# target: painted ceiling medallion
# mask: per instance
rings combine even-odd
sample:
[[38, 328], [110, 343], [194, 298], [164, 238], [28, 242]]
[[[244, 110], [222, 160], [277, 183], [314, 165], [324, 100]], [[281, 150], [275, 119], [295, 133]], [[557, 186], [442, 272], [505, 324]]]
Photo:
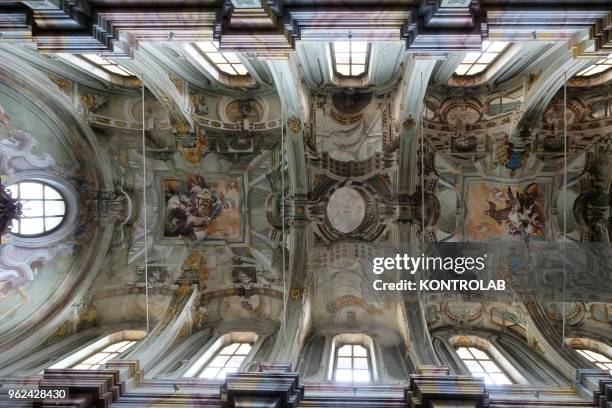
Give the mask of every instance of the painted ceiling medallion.
[[341, 187], [332, 194], [327, 205], [327, 215], [333, 228], [345, 234], [349, 233], [357, 229], [364, 219], [366, 212], [366, 204], [361, 194], [356, 190], [350, 187]]
[[478, 100], [470, 98], [452, 98], [444, 101], [440, 108], [440, 113], [444, 122], [451, 125], [462, 125], [473, 124], [479, 121], [482, 116], [482, 108], [481, 104]]
[[573, 124], [582, 120], [587, 110], [585, 105], [579, 101], [575, 100], [569, 100], [566, 108], [564, 108], [562, 101], [556, 101], [550, 104], [546, 109], [543, 115], [544, 121], [547, 125], [552, 125], [558, 132], [562, 132], [564, 119], [569, 124]]
[[233, 123], [247, 119], [252, 123], [256, 123], [262, 121], [264, 117], [264, 106], [256, 99], [248, 98], [250, 99], [237, 99], [230, 102], [225, 106], [225, 115], [229, 121]]

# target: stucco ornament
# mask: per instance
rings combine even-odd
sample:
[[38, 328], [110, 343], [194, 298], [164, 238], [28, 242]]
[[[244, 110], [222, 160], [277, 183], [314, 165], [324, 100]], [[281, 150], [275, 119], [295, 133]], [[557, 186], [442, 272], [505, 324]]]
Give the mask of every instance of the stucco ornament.
[[349, 233], [357, 229], [364, 219], [366, 212], [366, 205], [364, 199], [358, 191], [350, 187], [342, 187], [334, 192], [330, 198], [327, 208], [327, 214], [332, 227], [343, 233]]
[[290, 296], [292, 300], [297, 301], [301, 299], [303, 294], [304, 289], [301, 287], [296, 287], [298, 286], [294, 287], [293, 287], [290, 292]]
[[295, 133], [299, 133], [301, 131], [302, 127], [301, 123], [298, 117], [293, 116], [288, 118], [287, 123], [288, 126], [291, 131]]
[[32, 135], [22, 130], [12, 130], [6, 139], [0, 140], [0, 172], [10, 175], [21, 171], [32, 170], [62, 171], [49, 153], [43, 153], [39, 155], [32, 154], [32, 149], [37, 143]]
[[64, 253], [68, 253], [72, 248], [70, 244], [62, 244], [52, 247], [39, 248], [37, 249], [19, 247], [11, 244], [6, 244], [0, 248], [0, 296], [7, 293], [13, 289], [17, 289], [25, 285], [34, 280], [42, 266], [44, 266], [60, 252]]
[[415, 120], [411, 117], [413, 116], [409, 116], [404, 123], [404, 128], [406, 129], [410, 129], [414, 128], [415, 124]]

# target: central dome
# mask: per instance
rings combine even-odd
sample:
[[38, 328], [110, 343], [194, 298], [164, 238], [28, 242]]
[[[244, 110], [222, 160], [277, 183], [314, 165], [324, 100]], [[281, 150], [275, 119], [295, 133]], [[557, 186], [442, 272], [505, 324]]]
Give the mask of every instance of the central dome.
[[366, 204], [361, 194], [353, 188], [349, 187], [343, 187], [336, 190], [330, 197], [327, 207], [327, 215], [332, 227], [343, 233], [349, 233], [357, 229], [364, 219], [366, 212]]

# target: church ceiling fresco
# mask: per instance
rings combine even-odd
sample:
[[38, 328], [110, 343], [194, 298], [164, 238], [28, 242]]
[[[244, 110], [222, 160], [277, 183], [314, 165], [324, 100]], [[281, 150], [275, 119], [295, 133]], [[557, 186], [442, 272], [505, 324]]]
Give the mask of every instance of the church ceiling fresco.
[[206, 239], [223, 239], [229, 242], [240, 241], [242, 230], [240, 216], [242, 181], [241, 177], [230, 178], [222, 180], [206, 179], [201, 175], [194, 173], [186, 173], [186, 180], [163, 178], [163, 190], [165, 198], [164, 229], [163, 237], [183, 237], [196, 242], [200, 242]]
[[3, 174], [8, 174], [21, 171], [30, 170], [34, 168], [46, 169], [59, 172], [68, 170], [61, 167], [67, 167], [74, 166], [71, 155], [62, 144], [57, 142], [57, 137], [54, 133], [60, 130], [49, 124], [49, 118], [41, 111], [34, 114], [27, 110], [31, 105], [14, 94], [11, 90], [3, 87], [0, 91], [0, 121], [2, 125], [3, 147]]
[[[148, 180], [155, 180], [146, 189], [148, 204], [148, 227], [146, 231], [141, 205], [142, 189], [142, 160], [139, 130], [142, 126], [142, 100], [130, 89], [107, 90], [84, 86], [77, 92], [71, 81], [63, 80], [55, 74], [49, 74], [87, 113], [88, 120], [106, 154], [112, 158], [113, 165], [107, 167], [117, 179], [114, 192], [104, 194], [112, 205], [104, 209], [121, 224], [111, 243], [112, 256], [104, 260], [102, 271], [84, 303], [84, 319], [68, 320], [53, 338], [60, 338], [75, 329], [142, 319], [146, 315], [145, 304], [140, 301], [146, 285], [150, 285], [151, 296], [148, 311], [150, 317], [157, 322], [172, 305], [172, 285], [191, 281], [209, 293], [212, 305], [206, 314], [213, 321], [260, 316], [266, 319], [279, 319], [278, 300], [275, 307], [264, 306], [272, 299], [279, 299], [278, 288], [272, 289], [269, 282], [278, 285], [278, 255], [274, 253], [274, 230], [268, 220], [268, 198], [274, 191], [275, 176], [271, 176], [278, 161], [277, 153], [279, 117], [278, 97], [265, 94], [257, 97], [221, 96], [191, 87], [190, 103], [199, 123], [191, 132], [174, 124], [164, 104], [147, 94], [144, 110], [148, 155], [153, 165], [146, 170]], [[150, 249], [147, 280], [142, 260], [144, 236], [154, 233], [158, 240]], [[217, 264], [218, 254], [205, 250], [212, 241], [225, 254]], [[187, 83], [172, 75], [181, 86], [186, 95]], [[236, 307], [236, 314], [217, 314], [217, 309], [232, 311]], [[235, 295], [236, 301], [226, 305], [222, 300]], [[25, 293], [15, 301], [29, 301]], [[205, 319], [200, 305], [200, 324]], [[250, 195], [254, 204], [247, 206]], [[8, 315], [14, 316], [14, 310], [8, 310]], [[245, 249], [248, 241], [252, 249]], [[240, 246], [231, 249], [228, 244]]]
[[[565, 104], [562, 81], [546, 80], [587, 64], [583, 57], [572, 66], [556, 54], [569, 54], [565, 36], [513, 42], [491, 71], [476, 78], [459, 78], [452, 72], [469, 50], [445, 49], [426, 41], [407, 18], [411, 10], [382, 10], [379, 18], [399, 21], [410, 41], [391, 34], [395, 23], [387, 22], [382, 33], [371, 35], [375, 21], [366, 20], [362, 29], [370, 43], [368, 68], [360, 78], [344, 78], [335, 71], [328, 42], [317, 39], [329, 26], [300, 25], [318, 11], [291, 9], [294, 20], [284, 28], [304, 33], [289, 57], [281, 53], [294, 46], [271, 42], [266, 54], [234, 36], [224, 37], [249, 72], [248, 78], [232, 78], [205, 70], [197, 58], [196, 42], [170, 38], [192, 35], [180, 30], [164, 33], [163, 44], [132, 37], [117, 65], [138, 74], [125, 81], [108, 80], [74, 67], [74, 61], [60, 56], [50, 59], [16, 45], [0, 44], [0, 56], [11, 56], [43, 78], [59, 99], [23, 107], [0, 86], [0, 163], [4, 174], [38, 165], [69, 180], [77, 194], [79, 215], [67, 247], [9, 249], [18, 241], [2, 243], [0, 263], [0, 330], [30, 319], [45, 328], [45, 345], [55, 345], [89, 330], [144, 329], [159, 353], [143, 363], [143, 380], [153, 372], [171, 377], [193, 357], [192, 351], [229, 330], [264, 333], [267, 339], [257, 360], [276, 359], [302, 366], [312, 381], [326, 381], [325, 364], [304, 362], [303, 350], [320, 355], [338, 333], [363, 333], [376, 340], [385, 382], [401, 382], [413, 364], [437, 364], [438, 339], [465, 346], [512, 343], [553, 361], [562, 378], [571, 376], [555, 350], [562, 337], [610, 339], [610, 286], [603, 273], [595, 280], [592, 252], [567, 262], [569, 272], [559, 279], [561, 249], [572, 244], [601, 243], [609, 251], [612, 174], [612, 102], [609, 83], [594, 88], [570, 79]], [[372, 259], [399, 253], [418, 254], [468, 242], [495, 257], [487, 273], [508, 283], [506, 290], [478, 295], [460, 291], [405, 293], [373, 290]], [[44, 109], [68, 111], [76, 118], [67, 137], [52, 126], [57, 117], [40, 118]], [[35, 310], [56, 291], [62, 313], [56, 319]], [[381, 275], [386, 279], [417, 279], [395, 268]], [[344, 21], [355, 16], [338, 10], [326, 19]], [[479, 48], [482, 35], [471, 31], [467, 42]], [[62, 273], [84, 282], [62, 285]], [[448, 1], [446, 6], [465, 7], [478, 2]], [[155, 365], [168, 358], [176, 359], [172, 369]], [[234, 32], [224, 19], [216, 30]], [[426, 50], [423, 54], [406, 53], [407, 48]], [[22, 260], [21, 270], [15, 274], [15, 260]], [[53, 49], [53, 44], [40, 44], [41, 50]], [[105, 1], [93, 4], [111, 6], [117, 2]], [[305, 2], [285, 2], [288, 8]], [[487, 29], [500, 38], [500, 29]], [[73, 272], [88, 269], [92, 276]], [[1, 160], [11, 148], [10, 160]]]
[[540, 240], [545, 240], [547, 227], [545, 200], [546, 195], [546, 185], [542, 183], [505, 184], [469, 180], [466, 193], [467, 223], [467, 236], [469, 240], [474, 241], [521, 239], [527, 241], [531, 239]]
[[[88, 148], [79, 140], [81, 135], [75, 123], [61, 118], [59, 111], [40, 104], [30, 96], [16, 91], [11, 77], [6, 76], [0, 90], [0, 163], [3, 184], [13, 184], [33, 175], [45, 175], [63, 184], [63, 195], [77, 190], [83, 202], [65, 217], [56, 232], [63, 239], [32, 246], [24, 245], [28, 239], [20, 238], [3, 241], [0, 250], [0, 324], [3, 332], [7, 333], [38, 311], [42, 305], [56, 303], [63, 295], [59, 288], [71, 282], [78, 274], [78, 268], [90, 255], [86, 247], [95, 233], [91, 203], [87, 204], [87, 197], [91, 198], [91, 190], [95, 184], [94, 175], [79, 168], [86, 158], [71, 149], [75, 146], [82, 146], [84, 155]], [[26, 209], [34, 205], [24, 201]], [[71, 201], [76, 204], [75, 197]]]

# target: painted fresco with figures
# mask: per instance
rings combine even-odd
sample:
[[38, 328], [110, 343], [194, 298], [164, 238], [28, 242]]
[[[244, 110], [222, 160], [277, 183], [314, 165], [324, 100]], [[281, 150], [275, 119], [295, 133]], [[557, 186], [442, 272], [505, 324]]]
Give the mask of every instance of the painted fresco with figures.
[[164, 232], [164, 237], [183, 237], [193, 241], [202, 241], [206, 239], [224, 239], [230, 241], [239, 239], [241, 231], [240, 208], [240, 199], [242, 187], [240, 176], [233, 179], [211, 181], [196, 173], [186, 173], [186, 180], [168, 179], [163, 179], [163, 189], [165, 197]]
[[527, 241], [531, 239], [542, 240], [546, 239], [545, 197], [546, 189], [544, 184], [538, 183], [526, 183], [513, 186], [496, 183], [479, 181], [470, 183], [467, 189], [468, 203], [467, 223], [468, 233], [471, 240], [479, 241], [513, 239], [522, 239]]

